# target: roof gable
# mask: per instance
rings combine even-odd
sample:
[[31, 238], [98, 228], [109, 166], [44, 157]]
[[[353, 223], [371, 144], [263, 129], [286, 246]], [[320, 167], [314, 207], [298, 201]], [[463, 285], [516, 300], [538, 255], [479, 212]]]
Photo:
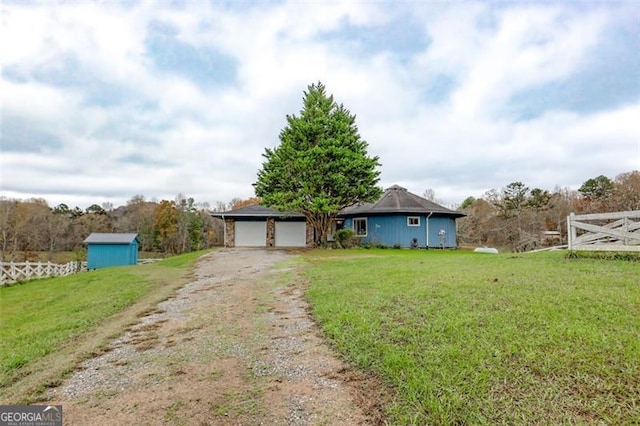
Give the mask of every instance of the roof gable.
[[134, 233], [91, 233], [84, 241], [84, 243], [89, 244], [129, 244], [138, 239], [138, 234]]
[[378, 201], [374, 203], [365, 203], [346, 208], [341, 211], [341, 215], [351, 216], [361, 214], [400, 214], [404, 213], [411, 214], [427, 214], [431, 213], [456, 217], [461, 217], [465, 216], [463, 213], [452, 210], [407, 191], [407, 189], [397, 185], [393, 185], [385, 191]]

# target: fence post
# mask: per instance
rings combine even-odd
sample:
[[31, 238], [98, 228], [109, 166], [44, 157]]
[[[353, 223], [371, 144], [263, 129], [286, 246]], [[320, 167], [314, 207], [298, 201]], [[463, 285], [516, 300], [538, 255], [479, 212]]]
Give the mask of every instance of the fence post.
[[567, 218], [567, 230], [568, 244], [568, 248], [569, 250], [573, 250], [573, 242], [576, 237], [575, 232], [576, 234], [576, 231], [573, 225], [575, 214], [572, 212]]
[[[624, 228], [625, 232], [630, 232], [630, 223], [629, 216], [627, 215], [625, 215], [624, 220]], [[624, 238], [623, 242], [623, 246], [624, 244], [626, 246], [630, 244], [630, 242], [629, 238]]]

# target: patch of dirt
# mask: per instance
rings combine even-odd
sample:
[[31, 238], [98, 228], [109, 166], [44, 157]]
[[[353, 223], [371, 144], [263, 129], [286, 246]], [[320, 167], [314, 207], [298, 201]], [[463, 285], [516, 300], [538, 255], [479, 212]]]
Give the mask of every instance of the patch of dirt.
[[84, 362], [59, 386], [48, 391], [46, 404], [61, 404], [66, 425], [170, 424], [177, 425], [358, 425], [384, 423], [381, 401], [385, 398], [384, 386], [351, 370], [328, 347], [310, 316], [308, 306], [303, 297], [305, 286], [295, 280], [295, 272], [273, 269], [280, 263], [293, 259], [294, 254], [273, 250], [223, 249], [201, 258], [193, 280], [176, 292], [176, 296], [161, 303], [111, 344], [105, 352]]

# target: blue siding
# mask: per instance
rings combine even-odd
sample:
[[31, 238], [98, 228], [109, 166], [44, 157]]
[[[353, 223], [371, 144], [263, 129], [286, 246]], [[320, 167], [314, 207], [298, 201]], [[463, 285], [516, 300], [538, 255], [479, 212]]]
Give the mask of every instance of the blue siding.
[[87, 265], [87, 269], [95, 269], [114, 266], [133, 265], [137, 264], [138, 258], [138, 244], [135, 239], [131, 244], [98, 244], [92, 243], [88, 244]]
[[[441, 229], [445, 231], [444, 240], [444, 248], [454, 248], [457, 246], [456, 241], [456, 224], [454, 218], [444, 217], [431, 217], [427, 219], [427, 215], [391, 215], [389, 216], [371, 216], [367, 217], [367, 236], [362, 238], [362, 242], [368, 242], [374, 244], [383, 244], [391, 247], [397, 244], [404, 248], [410, 248], [412, 245], [412, 241], [415, 237], [418, 243], [418, 247], [427, 247], [427, 226], [428, 228], [428, 247], [433, 248], [437, 248], [441, 246], [439, 233]], [[408, 226], [407, 221], [407, 217], [420, 217], [420, 222], [419, 226]], [[344, 224], [344, 228], [353, 228], [353, 218], [346, 218]]]
[[445, 230], [444, 239], [444, 248], [453, 248], [457, 247], [456, 228], [456, 224], [455, 219], [446, 217], [431, 217], [429, 220], [429, 247], [441, 247], [441, 242], [439, 233], [441, 230]]

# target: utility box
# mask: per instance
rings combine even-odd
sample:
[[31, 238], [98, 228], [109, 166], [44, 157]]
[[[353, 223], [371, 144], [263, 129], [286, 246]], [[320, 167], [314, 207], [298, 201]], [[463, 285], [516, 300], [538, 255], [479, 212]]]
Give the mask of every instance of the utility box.
[[136, 265], [138, 261], [138, 249], [139, 245], [138, 234], [130, 233], [93, 233], [83, 241], [87, 246], [87, 269], [97, 269], [106, 267], [132, 265]]

